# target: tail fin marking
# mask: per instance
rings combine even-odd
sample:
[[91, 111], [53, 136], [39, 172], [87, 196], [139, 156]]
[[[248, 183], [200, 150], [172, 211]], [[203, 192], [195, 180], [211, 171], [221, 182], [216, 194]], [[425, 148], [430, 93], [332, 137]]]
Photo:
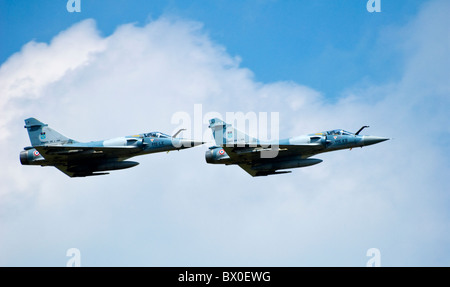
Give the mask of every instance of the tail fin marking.
[[240, 144], [255, 144], [259, 141], [257, 139], [252, 137], [237, 129], [233, 128], [231, 124], [228, 124], [218, 118], [214, 118], [209, 121], [211, 130], [212, 130], [215, 141], [218, 146], [223, 146], [229, 144], [233, 145]]
[[61, 143], [74, 142], [73, 140], [68, 138], [47, 126], [49, 124], [45, 124], [34, 118], [29, 118], [25, 120], [25, 128], [27, 128], [30, 140], [32, 146], [36, 146], [55, 143]]

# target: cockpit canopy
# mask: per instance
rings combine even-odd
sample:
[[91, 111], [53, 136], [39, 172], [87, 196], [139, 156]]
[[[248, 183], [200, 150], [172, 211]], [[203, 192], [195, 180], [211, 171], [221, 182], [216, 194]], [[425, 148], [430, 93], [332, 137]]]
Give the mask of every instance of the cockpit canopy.
[[168, 135], [160, 132], [152, 132], [144, 134], [145, 137], [149, 137], [162, 138], [170, 138], [172, 137]]
[[341, 129], [337, 129], [335, 130], [327, 131], [326, 134], [329, 135], [355, 135], [352, 133]]

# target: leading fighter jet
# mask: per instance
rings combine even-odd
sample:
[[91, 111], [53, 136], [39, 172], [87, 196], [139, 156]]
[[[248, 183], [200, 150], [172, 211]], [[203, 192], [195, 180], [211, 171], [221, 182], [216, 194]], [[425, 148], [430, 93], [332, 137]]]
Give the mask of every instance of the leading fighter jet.
[[172, 136], [159, 132], [153, 132], [121, 137], [105, 140], [82, 143], [66, 137], [57, 132], [35, 118], [29, 118], [25, 120], [25, 127], [28, 131], [29, 136], [32, 146], [26, 147], [20, 154], [20, 161], [22, 165], [30, 165], [51, 166], [55, 167], [70, 177], [80, 177], [109, 174], [106, 171], [123, 169], [133, 167], [139, 164], [138, 162], [130, 161], [125, 160], [135, 156], [159, 152], [183, 149], [203, 144], [203, 142], [179, 138], [175, 137], [183, 130], [180, 130]]
[[214, 164], [223, 164], [228, 165], [237, 164], [252, 176], [265, 176], [274, 174], [289, 173], [292, 171], [283, 171], [287, 169], [310, 166], [321, 162], [323, 160], [310, 157], [320, 153], [366, 146], [382, 142], [388, 140], [388, 138], [364, 135], [359, 135], [362, 130], [369, 126], [364, 126], [355, 133], [353, 133], [340, 129], [299, 136], [280, 140], [264, 142], [245, 134], [219, 119], [215, 118], [209, 121], [216, 145], [209, 148], [205, 155], [207, 163]]

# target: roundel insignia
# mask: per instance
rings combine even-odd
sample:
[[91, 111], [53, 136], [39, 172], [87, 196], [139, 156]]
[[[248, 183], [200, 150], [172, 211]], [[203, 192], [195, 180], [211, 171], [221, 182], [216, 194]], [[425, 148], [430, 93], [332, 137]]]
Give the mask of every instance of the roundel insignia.
[[219, 152], [220, 155], [223, 155], [225, 153], [223, 149], [222, 148]]
[[39, 151], [36, 150], [33, 152], [34, 156], [39, 156], [40, 155]]

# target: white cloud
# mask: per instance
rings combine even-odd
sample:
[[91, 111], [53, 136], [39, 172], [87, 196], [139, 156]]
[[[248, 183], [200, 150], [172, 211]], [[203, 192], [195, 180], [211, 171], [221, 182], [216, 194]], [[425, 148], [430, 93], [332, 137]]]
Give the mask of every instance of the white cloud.
[[88, 20], [75, 25], [69, 30], [55, 37], [50, 44], [42, 43], [38, 43], [33, 41], [26, 44], [19, 53], [14, 54], [1, 66], [0, 73], [0, 89], [2, 92], [2, 96], [0, 100], [0, 108], [2, 111], [2, 122], [0, 126], [2, 134], [9, 131], [5, 126], [13, 119], [17, 110], [22, 111], [22, 108], [14, 108], [14, 104], [23, 106], [21, 102], [29, 100], [34, 100], [42, 98], [48, 86], [59, 81], [72, 70], [84, 66], [88, 66], [92, 56], [96, 53], [104, 49], [103, 43], [96, 31], [94, 21]]
[[[130, 24], [121, 26], [109, 37], [100, 37], [93, 20], [82, 22], [59, 34], [49, 44], [30, 42], [0, 67], [2, 133], [15, 139], [13, 147], [8, 137], [0, 141], [7, 170], [0, 175], [3, 186], [0, 193], [2, 235], [0, 241], [1, 265], [65, 265], [65, 253], [68, 248], [80, 248], [84, 265], [365, 265], [367, 249], [374, 247], [381, 249], [383, 265], [448, 265], [447, 253], [449, 237], [447, 204], [449, 199], [445, 192], [445, 176], [448, 172], [448, 147], [439, 144], [439, 138], [448, 136], [448, 111], [449, 72], [445, 53], [450, 47], [448, 38], [441, 38], [449, 24], [445, 14], [450, 8], [444, 0], [426, 4], [416, 19], [397, 31], [412, 42], [404, 43], [405, 66], [402, 79], [398, 82], [358, 89], [350, 87], [339, 101], [331, 104], [317, 91], [296, 83], [277, 82], [268, 84], [255, 82], [251, 71], [239, 66], [239, 59], [228, 54], [225, 48], [212, 42], [198, 22], [162, 18], [141, 27]], [[85, 141], [155, 130], [170, 132], [176, 128], [170, 121], [174, 112], [183, 111], [192, 115], [196, 103], [202, 103], [203, 113], [215, 111], [224, 115], [228, 111], [280, 112], [280, 136], [285, 137], [339, 127], [356, 131], [362, 124], [371, 124], [370, 132], [376, 135], [396, 137], [391, 141], [372, 147], [319, 155], [325, 162], [313, 167], [298, 169], [287, 175], [252, 178], [236, 166], [213, 166], [205, 164], [203, 147], [182, 151], [139, 157], [140, 166], [101, 177], [70, 179], [56, 169], [20, 166], [17, 154], [28, 141], [22, 118], [35, 116], [68, 136]], [[439, 247], [443, 255], [433, 254]]]

